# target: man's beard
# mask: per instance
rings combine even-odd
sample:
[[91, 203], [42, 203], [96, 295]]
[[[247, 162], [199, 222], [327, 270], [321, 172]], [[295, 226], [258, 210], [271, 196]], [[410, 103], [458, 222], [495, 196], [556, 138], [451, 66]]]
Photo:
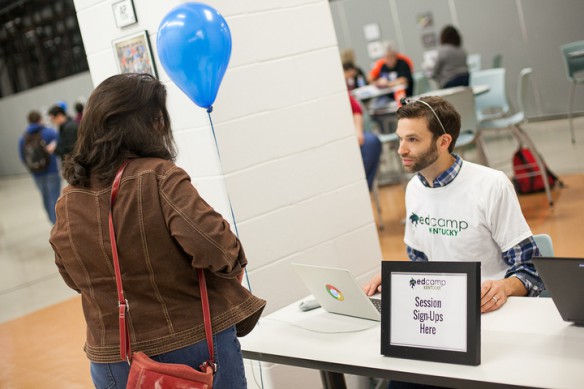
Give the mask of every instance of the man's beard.
[[431, 146], [425, 152], [418, 156], [414, 156], [410, 155], [407, 158], [415, 160], [411, 166], [404, 166], [404, 169], [408, 172], [418, 172], [426, 168], [432, 164], [437, 161], [438, 157], [439, 157], [438, 150], [436, 143], [432, 140]]

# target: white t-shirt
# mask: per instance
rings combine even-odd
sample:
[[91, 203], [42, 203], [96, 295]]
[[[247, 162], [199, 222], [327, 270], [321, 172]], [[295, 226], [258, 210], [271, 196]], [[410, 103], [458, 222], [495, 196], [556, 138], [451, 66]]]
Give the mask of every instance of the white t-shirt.
[[407, 215], [404, 241], [410, 247], [425, 254], [430, 261], [481, 261], [482, 280], [503, 279], [509, 266], [502, 260], [502, 253], [533, 235], [522, 213], [518, 200], [511, 182], [502, 172], [463, 160], [462, 166], [456, 178], [444, 187], [431, 188], [425, 187], [417, 176], [413, 177], [406, 189], [406, 209]]

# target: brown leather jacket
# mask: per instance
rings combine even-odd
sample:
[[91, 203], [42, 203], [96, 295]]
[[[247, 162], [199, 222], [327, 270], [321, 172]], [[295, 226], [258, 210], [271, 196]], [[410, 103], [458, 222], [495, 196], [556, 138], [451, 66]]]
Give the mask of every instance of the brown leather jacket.
[[[238, 336], [244, 336], [253, 329], [265, 305], [264, 301], [250, 294], [237, 279], [247, 262], [242, 246], [225, 220], [204, 201], [193, 186], [187, 173], [171, 162], [159, 159], [142, 158], [133, 160], [125, 169], [113, 213], [124, 290], [129, 304], [128, 319], [132, 351], [142, 351], [149, 355], [160, 354], [193, 344], [205, 339], [199, 288], [195, 268], [205, 268], [214, 334], [236, 324]], [[86, 354], [94, 362], [120, 362], [117, 297], [108, 229], [110, 187], [97, 184], [97, 180], [91, 180], [90, 188], [66, 187], [56, 205], [57, 221], [51, 232], [50, 242], [55, 252], [56, 263], [63, 278], [69, 287], [81, 293], [83, 309], [87, 325]]]

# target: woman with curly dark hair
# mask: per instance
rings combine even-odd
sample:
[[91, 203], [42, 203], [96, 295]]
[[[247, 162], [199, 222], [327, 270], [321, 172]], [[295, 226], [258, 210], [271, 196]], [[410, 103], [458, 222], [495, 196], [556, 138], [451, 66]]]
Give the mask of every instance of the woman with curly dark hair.
[[229, 224], [203, 200], [191, 183], [188, 174], [173, 163], [176, 153], [166, 103], [165, 86], [149, 74], [121, 74], [106, 79], [93, 92], [87, 103], [74, 150], [64, 165], [64, 176], [69, 183], [56, 205], [57, 220], [50, 239], [60, 273], [67, 285], [80, 293], [87, 327], [85, 348], [95, 388], [125, 388], [129, 370], [128, 362], [121, 360], [116, 285], [108, 227], [111, 187], [118, 168], [126, 162], [113, 213], [118, 253], [126, 300], [130, 308], [125, 314], [132, 351], [141, 351], [157, 361], [185, 364], [195, 368], [208, 359], [199, 288], [196, 269], [204, 269], [209, 299], [217, 368], [213, 388], [246, 388], [242, 356], [237, 337], [249, 333], [256, 323], [266, 302], [254, 296], [240, 284], [247, 261], [239, 239], [231, 232]]

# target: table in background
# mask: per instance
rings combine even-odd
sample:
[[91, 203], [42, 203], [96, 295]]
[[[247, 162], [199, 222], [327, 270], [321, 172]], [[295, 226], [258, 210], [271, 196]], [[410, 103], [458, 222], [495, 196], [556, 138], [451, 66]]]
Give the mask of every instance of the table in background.
[[[460, 388], [554, 388], [579, 389], [584, 388], [584, 328], [563, 322], [551, 298], [529, 298], [511, 297], [505, 305], [497, 311], [482, 315], [482, 324], [481, 366], [468, 366], [385, 357], [380, 354], [380, 323], [328, 313], [320, 308], [309, 312], [300, 311], [296, 302], [261, 319], [259, 325], [247, 336], [240, 339], [244, 358], [321, 370], [324, 388], [345, 388], [343, 373]], [[314, 331], [316, 327], [332, 332], [337, 327], [341, 329], [354, 328], [356, 332], [348, 333], [323, 333]]]
[[379, 88], [372, 84], [361, 87], [355, 88], [349, 92], [357, 99], [361, 101], [365, 101], [374, 98], [391, 94], [397, 91], [406, 89], [405, 86], [401, 85], [385, 88]]
[[[468, 87], [464, 86], [456, 86], [458, 87], [445, 88], [427, 92], [421, 95], [413, 98], [417, 98], [427, 96], [444, 96], [456, 93]], [[473, 94], [475, 97], [483, 94], [488, 92], [490, 89], [489, 85], [475, 85], [470, 87], [473, 91]]]
[[576, 58], [583, 57], [584, 55], [584, 50], [578, 50], [576, 51], [575, 51], [568, 53], [568, 56], [571, 58]]

